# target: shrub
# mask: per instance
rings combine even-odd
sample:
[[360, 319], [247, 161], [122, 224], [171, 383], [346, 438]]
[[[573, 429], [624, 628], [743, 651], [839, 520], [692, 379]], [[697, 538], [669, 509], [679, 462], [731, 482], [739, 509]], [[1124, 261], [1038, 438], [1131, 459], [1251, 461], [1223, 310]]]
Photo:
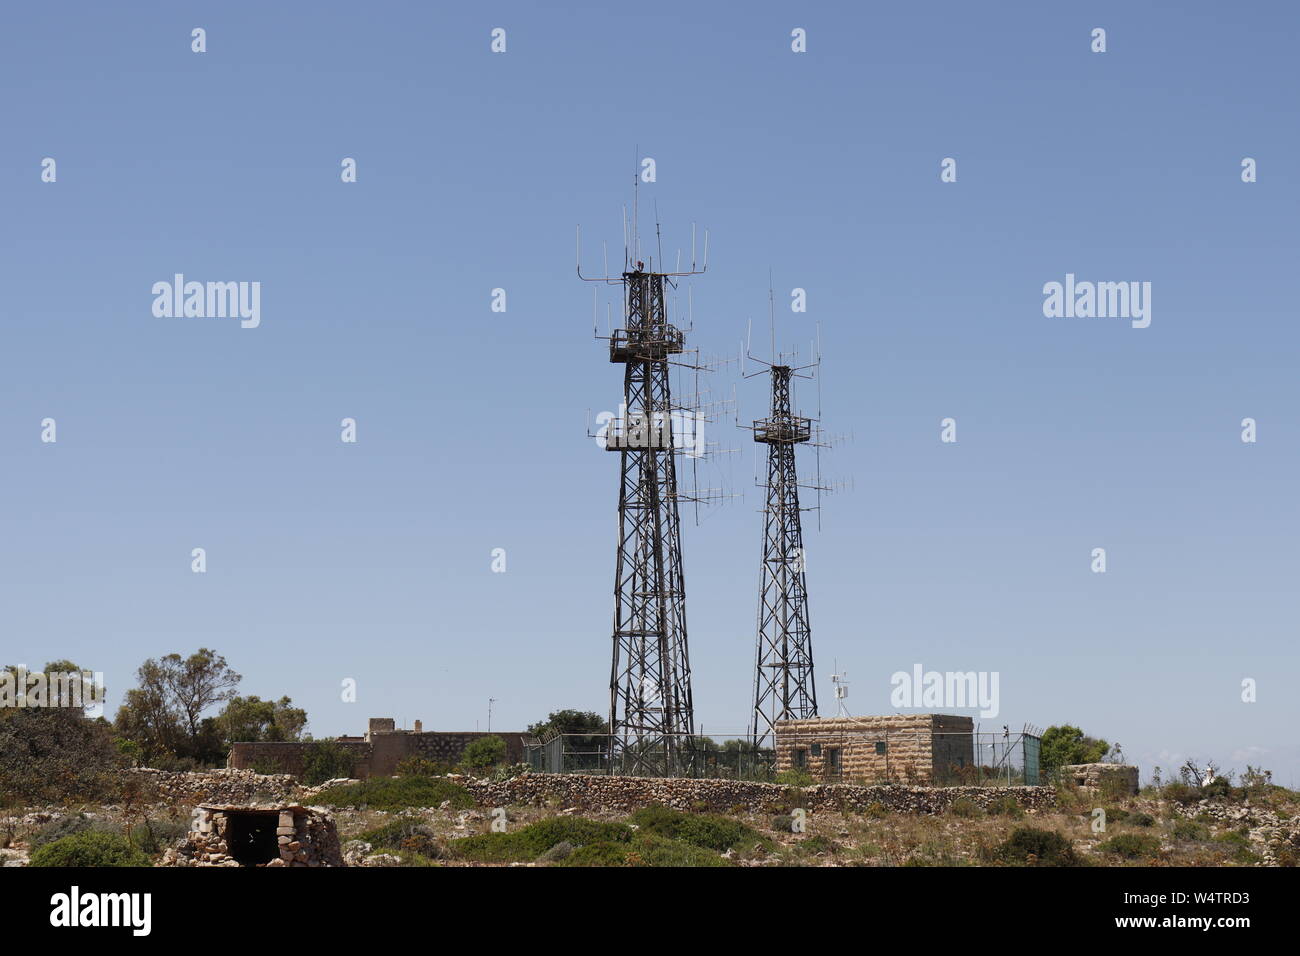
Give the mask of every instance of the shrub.
[[1110, 750], [1109, 744], [1104, 740], [1096, 739], [1086, 736], [1080, 728], [1067, 724], [1048, 727], [1043, 733], [1041, 739], [1040, 761], [1043, 771], [1050, 773], [1065, 765], [1099, 762]]
[[960, 797], [951, 804], [948, 808], [948, 812], [955, 816], [965, 818], [973, 818], [981, 815], [982, 811], [974, 801], [967, 797]]
[[1002, 815], [1014, 819], [1021, 819], [1024, 815], [1023, 809], [1015, 798], [1011, 796], [1004, 796], [990, 803], [987, 808], [987, 812], [991, 815]]
[[1097, 849], [1101, 852], [1112, 854], [1125, 859], [1134, 859], [1152, 857], [1159, 853], [1160, 841], [1156, 836], [1142, 834], [1127, 833], [1114, 836], [1098, 845]]
[[1015, 865], [1066, 866], [1078, 865], [1079, 861], [1070, 841], [1056, 831], [1045, 830], [1027, 826], [1016, 827], [1008, 839], [994, 850], [995, 857], [1005, 863]]
[[867, 806], [863, 812], [868, 818], [879, 819], [888, 816], [888, 811], [886, 807], [878, 801], [874, 801]]
[[1129, 821], [1132, 825], [1140, 827], [1151, 827], [1156, 823], [1155, 819], [1152, 815], [1142, 812], [1133, 814]]
[[41, 804], [101, 800], [112, 783], [114, 770], [121, 759], [106, 724], [86, 718], [80, 708], [55, 707], [0, 708], [0, 777], [7, 803], [13, 806], [37, 806]]
[[1131, 816], [1130, 812], [1124, 809], [1118, 808], [1107, 808], [1105, 811], [1107, 821], [1116, 823], [1123, 822]]
[[451, 855], [461, 859], [483, 862], [500, 862], [533, 861], [558, 843], [567, 842], [576, 847], [602, 842], [623, 843], [630, 841], [634, 831], [624, 824], [596, 821], [580, 817], [564, 816], [536, 822], [513, 832], [480, 834], [452, 841], [448, 849]]
[[335, 740], [310, 741], [304, 749], [302, 782], [310, 786], [318, 785], [332, 779], [352, 777], [355, 765], [354, 753], [347, 747]]
[[1233, 796], [1233, 789], [1230, 782], [1227, 778], [1220, 776], [1216, 776], [1210, 784], [1206, 785], [1201, 788], [1201, 794], [1202, 798], [1211, 799], [1224, 799]]
[[770, 827], [777, 832], [788, 833], [792, 832], [793, 818], [788, 814], [776, 814], [771, 818]]
[[809, 854], [835, 854], [840, 850], [839, 845], [832, 840], [822, 835], [814, 835], [799, 841], [796, 845], [800, 851]]
[[1233, 862], [1244, 865], [1250, 865], [1261, 862], [1262, 858], [1251, 849], [1243, 846], [1235, 849], [1231, 857]]
[[814, 782], [814, 778], [806, 771], [798, 769], [791, 769], [777, 774], [775, 778], [775, 782], [783, 785], [800, 788], [811, 786]]
[[730, 865], [727, 861], [709, 850], [678, 840], [673, 840], [649, 833], [636, 835], [629, 843], [601, 841], [578, 848], [564, 861], [564, 865], [579, 866], [684, 867], [717, 867]]
[[148, 856], [125, 837], [107, 832], [90, 830], [63, 837], [43, 846], [32, 853], [29, 865], [35, 867], [146, 867], [151, 865]]
[[433, 830], [415, 820], [401, 819], [367, 831], [356, 838], [369, 843], [374, 847], [399, 852], [413, 853], [428, 859], [438, 859], [445, 855], [443, 849], [439, 843]]
[[1204, 795], [1200, 789], [1178, 782], [1171, 782], [1164, 787], [1162, 793], [1164, 798], [1180, 805], [1188, 805], [1198, 802]]
[[574, 852], [574, 848], [573, 844], [567, 841], [561, 841], [537, 857], [537, 862], [549, 863], [562, 861], [566, 859]]
[[185, 820], [151, 820], [143, 817], [139, 823], [132, 826], [129, 833], [129, 838], [132, 843], [149, 856], [156, 856], [175, 844], [189, 832], [189, 822]]
[[313, 805], [352, 806], [391, 811], [421, 807], [438, 807], [447, 800], [453, 809], [468, 809], [474, 806], [474, 798], [464, 787], [445, 779], [422, 777], [380, 777], [353, 784], [342, 784], [331, 787], [310, 798], [307, 803]]
[[1176, 840], [1203, 842], [1210, 840], [1210, 833], [1207, 827], [1192, 820], [1180, 819], [1174, 823], [1172, 830], [1173, 835]]
[[629, 820], [642, 831], [673, 840], [679, 840], [698, 847], [719, 851], [747, 848], [768, 842], [756, 830], [741, 822], [724, 816], [703, 814], [689, 814], [659, 806], [652, 806], [637, 810]]
[[505, 742], [500, 736], [492, 735], [475, 739], [462, 751], [461, 766], [468, 772], [482, 773], [504, 762], [508, 750]]
[[93, 828], [94, 822], [81, 813], [75, 816], [62, 817], [52, 821], [40, 829], [30, 840], [31, 849], [35, 850], [68, 836], [89, 831]]
[[395, 768], [396, 776], [444, 776], [452, 770], [449, 764], [441, 763], [422, 757], [408, 757], [398, 762]]

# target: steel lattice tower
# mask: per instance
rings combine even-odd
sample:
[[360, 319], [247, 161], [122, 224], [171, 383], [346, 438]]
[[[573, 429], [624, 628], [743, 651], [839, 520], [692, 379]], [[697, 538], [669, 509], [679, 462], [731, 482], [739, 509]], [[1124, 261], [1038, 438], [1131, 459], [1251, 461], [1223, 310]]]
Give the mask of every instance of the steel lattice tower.
[[771, 408], [769, 417], [753, 422], [754, 441], [769, 445], [766, 504], [757, 629], [757, 660], [751, 735], [757, 747], [773, 734], [776, 721], [817, 716], [810, 624], [808, 616], [805, 567], [794, 446], [811, 440], [812, 420], [791, 414], [790, 384], [792, 367], [784, 365], [771, 365]]
[[622, 419], [611, 424], [605, 442], [606, 449], [620, 453], [619, 527], [614, 588], [613, 654], [610, 687], [610, 768], [632, 773], [666, 774], [688, 770], [692, 761], [693, 706], [688, 648], [673, 429], [674, 410], [669, 381], [670, 357], [683, 351], [684, 334], [667, 322], [664, 299], [665, 274], [647, 272], [639, 261], [634, 271], [623, 272], [626, 326], [610, 335], [610, 361], [625, 364]]

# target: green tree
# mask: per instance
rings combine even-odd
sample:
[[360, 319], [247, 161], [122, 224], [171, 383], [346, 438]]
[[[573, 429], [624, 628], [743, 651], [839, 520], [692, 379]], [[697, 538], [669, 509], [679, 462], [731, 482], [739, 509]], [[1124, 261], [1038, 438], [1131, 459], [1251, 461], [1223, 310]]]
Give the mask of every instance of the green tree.
[[96, 798], [108, 784], [110, 773], [119, 764], [109, 727], [105, 721], [89, 719], [77, 709], [61, 707], [26, 707], [11, 709], [0, 721], [0, 802], [12, 806], [31, 806], [48, 802], [61, 803]]
[[461, 762], [465, 769], [472, 772], [480, 772], [488, 770], [504, 762], [507, 751], [507, 745], [501, 737], [494, 735], [477, 738], [469, 744], [462, 753]]
[[[43, 681], [47, 692], [40, 706], [32, 706], [33, 698], [26, 698], [27, 706], [15, 706], [19, 692], [35, 691], [37, 685], [29, 673], [26, 686], [18, 688], [18, 668], [10, 665], [0, 670], [7, 694], [14, 695], [8, 706], [0, 706], [0, 806], [17, 807], [91, 799], [102, 793], [119, 761], [107, 722], [86, 717], [86, 704], [93, 703], [91, 688], [83, 684], [81, 707], [59, 697], [71, 688], [56, 688]], [[69, 660], [47, 662], [43, 674], [81, 674], [84, 670]]]
[[203, 716], [205, 711], [233, 697], [241, 677], [229, 667], [223, 657], [205, 647], [186, 658], [174, 653], [158, 659], [147, 659], [137, 671], [137, 687], [127, 692], [115, 720], [119, 736], [137, 742], [149, 763], [168, 757], [203, 763], [218, 762], [223, 754], [222, 737], [215, 720]]
[[553, 712], [543, 721], [529, 725], [526, 732], [535, 737], [542, 738], [552, 731], [562, 734], [583, 735], [603, 735], [607, 733], [608, 727], [606, 720], [595, 713], [568, 709]]
[[1042, 736], [1040, 759], [1041, 767], [1044, 772], [1052, 772], [1066, 765], [1100, 762], [1110, 750], [1110, 745], [1104, 740], [1087, 737], [1080, 728], [1068, 724], [1046, 728]]
[[302, 782], [309, 786], [315, 786], [332, 779], [351, 778], [355, 769], [355, 752], [342, 743], [333, 739], [308, 742], [304, 750]]
[[236, 696], [231, 698], [216, 719], [226, 747], [235, 742], [288, 741], [300, 741], [307, 724], [307, 716], [304, 709], [293, 707], [290, 697], [281, 697], [278, 701], [262, 700], [254, 694], [246, 697]]

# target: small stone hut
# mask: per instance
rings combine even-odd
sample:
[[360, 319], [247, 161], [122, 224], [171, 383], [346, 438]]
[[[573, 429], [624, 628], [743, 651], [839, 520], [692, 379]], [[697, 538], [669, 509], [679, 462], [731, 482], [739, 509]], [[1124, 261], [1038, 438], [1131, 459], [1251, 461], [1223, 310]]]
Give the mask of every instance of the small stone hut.
[[1139, 791], [1139, 768], [1134, 765], [1103, 763], [1088, 763], [1090, 764], [1065, 765], [1060, 768], [1061, 779], [1085, 791], [1103, 793], [1110, 795], [1136, 795]]
[[219, 804], [197, 806], [190, 832], [182, 843], [165, 854], [161, 865], [184, 866], [319, 867], [344, 865], [334, 821], [329, 811], [292, 804], [268, 805]]

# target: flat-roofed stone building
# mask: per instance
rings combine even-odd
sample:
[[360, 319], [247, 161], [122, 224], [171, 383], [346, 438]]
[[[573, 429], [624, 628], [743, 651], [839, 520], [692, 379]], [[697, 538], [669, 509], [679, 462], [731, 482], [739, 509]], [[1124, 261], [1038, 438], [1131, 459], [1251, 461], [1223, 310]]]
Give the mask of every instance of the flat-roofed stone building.
[[963, 769], [974, 767], [973, 719], [966, 716], [931, 714], [811, 718], [776, 722], [776, 771], [802, 770], [819, 780], [874, 783], [898, 783], [924, 785], [953, 782], [961, 778]]

